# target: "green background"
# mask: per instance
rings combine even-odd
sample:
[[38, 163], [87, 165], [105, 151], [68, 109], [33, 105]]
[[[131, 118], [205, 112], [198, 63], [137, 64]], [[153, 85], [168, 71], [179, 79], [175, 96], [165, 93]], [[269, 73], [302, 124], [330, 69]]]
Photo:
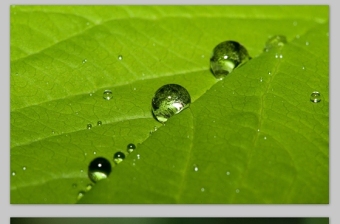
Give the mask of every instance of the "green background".
[[[181, 203], [190, 204], [201, 203], [272, 204], [329, 203], [329, 6], [21, 6], [15, 5], [10, 8], [10, 123], [11, 141], [10, 145], [11, 203]], [[151, 116], [151, 100], [157, 88], [170, 83], [180, 84], [189, 91], [192, 101], [191, 107], [171, 118], [164, 127]], [[245, 46], [253, 59], [235, 70], [221, 81], [214, 78], [209, 69], [209, 60], [213, 48], [224, 40], [235, 40]], [[111, 161], [113, 169], [109, 177], [99, 182], [78, 201], [78, 194], [91, 183], [87, 175], [88, 164], [99, 155]], [[282, 47], [263, 52], [267, 39], [274, 35], [285, 35], [289, 42]], [[124, 151], [128, 157], [116, 166], [111, 158], [116, 151]], [[321, 92], [321, 101], [315, 104], [310, 101], [312, 91]], [[137, 145], [137, 150], [128, 155], [125, 148], [130, 142]], [[108, 89], [114, 94], [112, 100], [103, 100], [103, 92]], [[87, 130], [87, 124], [92, 124], [92, 128]]]

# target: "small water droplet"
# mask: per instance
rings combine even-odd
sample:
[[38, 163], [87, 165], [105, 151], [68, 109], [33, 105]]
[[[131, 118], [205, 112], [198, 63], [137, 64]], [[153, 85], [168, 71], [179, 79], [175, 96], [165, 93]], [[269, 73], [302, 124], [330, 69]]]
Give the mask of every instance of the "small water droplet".
[[196, 172], [200, 169], [198, 167], [195, 163], [193, 166], [193, 170]]
[[133, 90], [135, 91], [136, 89], [134, 86]]
[[87, 129], [91, 129], [92, 128], [92, 124], [87, 124]]
[[90, 93], [89, 96], [92, 96], [92, 93]]
[[305, 43], [306, 47], [307, 46], [310, 44], [307, 40]]
[[91, 161], [90, 165], [89, 163], [88, 174], [89, 178], [95, 183], [99, 181], [108, 177], [108, 176], [111, 172], [111, 166], [110, 162], [106, 159], [102, 157], [98, 157]]
[[132, 143], [131, 143], [127, 145], [127, 149], [128, 153], [132, 153], [136, 148], [136, 146]]
[[201, 192], [204, 192], [205, 190], [206, 189], [202, 187], [201, 190]]
[[297, 26], [298, 22], [297, 24], [297, 21], [294, 21], [293, 24], [293, 26]]
[[302, 70], [305, 70], [305, 67], [303, 65]]
[[230, 173], [229, 170], [228, 172], [227, 170], [226, 175], [228, 175], [229, 177]]
[[235, 41], [226, 41], [219, 43], [213, 50], [212, 56], [210, 59], [210, 66], [214, 76], [218, 79], [222, 79], [231, 72], [237, 67], [241, 65], [251, 59], [246, 48], [239, 43]]
[[239, 193], [241, 191], [238, 189], [236, 189], [236, 193]]
[[159, 88], [156, 92], [152, 100], [152, 112], [154, 116], [159, 122], [164, 123], [172, 116], [179, 113], [190, 105], [191, 101], [190, 95], [188, 91], [183, 87], [177, 84], [168, 84]]
[[138, 154], [136, 155], [138, 160], [141, 158], [140, 154]]
[[87, 59], [84, 59], [82, 62], [84, 65], [87, 61]]
[[257, 129], [258, 132], [260, 132], [260, 129]]
[[123, 56], [121, 55], [119, 55], [118, 58], [118, 60], [123, 60]]
[[265, 136], [264, 139], [265, 140], [268, 138]]
[[268, 52], [270, 50], [274, 48], [280, 48], [286, 44], [287, 42], [287, 40], [285, 36], [281, 35], [275, 35], [271, 37], [267, 40], [267, 41], [265, 45], [264, 52]]
[[282, 53], [281, 55], [280, 53], [279, 58], [282, 59], [283, 57]]
[[15, 176], [16, 174], [16, 172], [14, 170], [12, 173], [12, 176]]
[[318, 91], [314, 91], [314, 93], [313, 91], [310, 97], [310, 101], [314, 103], [319, 103], [321, 100], [321, 96], [319, 92]]
[[204, 56], [206, 55], [201, 55], [202, 58], [206, 57]]
[[268, 75], [272, 75], [272, 73], [270, 72], [268, 72]]
[[52, 134], [55, 134], [55, 131], [52, 131]]
[[88, 26], [91, 24], [88, 22], [85, 24]]
[[280, 57], [279, 56], [276, 52], [275, 57], [276, 58]]
[[299, 39], [300, 37], [300, 35], [296, 35], [296, 39]]
[[82, 169], [80, 170], [81, 174], [84, 170]]
[[124, 160], [125, 159], [125, 155], [124, 153], [119, 151], [120, 152], [116, 152], [113, 157], [114, 162], [117, 164], [118, 164]]
[[260, 81], [261, 83], [263, 80], [261, 76]]
[[97, 126], [101, 126], [102, 125], [102, 121], [97, 121]]
[[86, 191], [88, 191], [92, 189], [93, 185], [94, 184], [88, 184], [86, 187]]
[[87, 152], [85, 152], [84, 155], [87, 156]]
[[94, 151], [93, 154], [96, 155], [96, 151]]
[[109, 100], [112, 99], [113, 95], [111, 90], [105, 90], [103, 93], [103, 97], [105, 100]]
[[84, 191], [80, 191], [77, 196], [77, 200], [80, 200], [85, 194], [85, 192]]
[[25, 171], [27, 169], [26, 166], [24, 166], [21, 168]]

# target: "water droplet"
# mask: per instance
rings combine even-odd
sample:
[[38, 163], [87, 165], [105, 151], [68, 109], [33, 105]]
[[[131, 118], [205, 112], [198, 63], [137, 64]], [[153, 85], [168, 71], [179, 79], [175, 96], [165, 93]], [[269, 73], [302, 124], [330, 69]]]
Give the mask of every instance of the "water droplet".
[[87, 129], [91, 129], [92, 128], [92, 124], [87, 124]]
[[296, 35], [296, 39], [299, 39], [300, 37], [300, 35]]
[[265, 140], [268, 138], [265, 136], [264, 139]]
[[275, 58], [279, 58], [279, 56], [276, 52], [275, 57]]
[[202, 58], [206, 57], [204, 56], [206, 55], [201, 55]]
[[112, 91], [110, 90], [105, 90], [103, 93], [103, 97], [105, 100], [109, 100], [112, 99]]
[[245, 47], [243, 46], [239, 43], [235, 41], [224, 41], [217, 45], [213, 50], [212, 56], [210, 59], [210, 66], [214, 76], [218, 79], [222, 79], [223, 78], [231, 72], [237, 67], [249, 60], [251, 59]]
[[321, 100], [321, 96], [319, 92], [315, 91], [313, 92], [312, 93], [310, 97], [310, 101], [314, 103], [319, 103]]
[[55, 134], [55, 131], [52, 131], [52, 134]]
[[190, 95], [188, 91], [183, 87], [177, 84], [168, 84], [163, 86], [156, 91], [155, 95], [152, 100], [152, 112], [155, 118], [160, 122], [164, 123], [172, 116], [179, 113], [190, 105], [191, 101]]
[[133, 90], [135, 91], [136, 89], [134, 86]]
[[272, 75], [272, 73], [270, 72], [268, 72], [268, 75]]
[[80, 170], [81, 174], [84, 170], [82, 169]]
[[263, 80], [261, 76], [260, 81], [261, 83]]
[[201, 192], [204, 192], [205, 190], [206, 189], [202, 187], [201, 190]]
[[16, 174], [16, 172], [14, 170], [12, 173], [12, 176], [15, 176]]
[[90, 93], [89, 96], [92, 96], [92, 93]]
[[82, 62], [84, 65], [87, 61], [87, 59], [84, 59]]
[[305, 67], [303, 65], [302, 70], [305, 70]]
[[114, 162], [117, 164], [118, 164], [124, 160], [125, 158], [125, 154], [122, 152], [116, 152], [113, 157]]
[[195, 163], [193, 166], [194, 171], [197, 172], [198, 171], [198, 167]]
[[281, 55], [280, 53], [279, 58], [282, 59], [283, 57], [282, 53]]
[[127, 149], [128, 153], [132, 153], [136, 148], [136, 146], [132, 143], [131, 143], [127, 145]]
[[91, 180], [95, 183], [103, 179], [107, 178], [107, 177], [111, 172], [111, 166], [110, 162], [106, 159], [102, 157], [98, 157], [93, 160], [92, 161], [89, 165], [88, 170], [88, 175]]
[[297, 24], [297, 21], [294, 21], [293, 24], [293, 26], [297, 26], [298, 22]]
[[137, 158], [139, 161], [140, 157], [140, 154], [137, 154]]
[[21, 168], [25, 171], [27, 169], [26, 166], [24, 166]]
[[121, 56], [120, 54], [118, 57], [118, 60], [122, 60], [123, 58], [122, 54]]
[[305, 44], [307, 46], [310, 44], [307, 40]]
[[93, 185], [94, 184], [88, 184], [86, 187], [86, 191], [88, 191], [92, 189]]
[[228, 171], [227, 170], [226, 175], [230, 175], [230, 172]]
[[236, 189], [236, 193], [239, 193], [241, 191], [238, 189]]
[[94, 151], [93, 154], [96, 155], [96, 151]]
[[84, 191], [80, 191], [77, 196], [77, 200], [80, 200], [85, 194], [85, 192]]
[[267, 52], [271, 49], [276, 48], [280, 48], [286, 44], [287, 42], [287, 40], [285, 36], [281, 35], [277, 35], [270, 37], [267, 41], [265, 45], [264, 51]]
[[89, 23], [88, 21], [86, 24], [87, 26], [91, 24]]
[[97, 126], [101, 126], [102, 125], [102, 121], [97, 121]]

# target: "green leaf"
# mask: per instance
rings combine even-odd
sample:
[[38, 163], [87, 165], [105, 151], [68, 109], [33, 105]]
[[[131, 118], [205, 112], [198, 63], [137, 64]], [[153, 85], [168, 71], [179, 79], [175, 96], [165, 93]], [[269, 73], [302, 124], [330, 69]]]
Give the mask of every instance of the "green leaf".
[[[11, 6], [11, 203], [240, 203], [329, 203], [329, 122], [329, 85], [328, 81], [329, 27], [328, 6], [79, 6]], [[193, 101], [190, 107], [167, 121], [164, 127], [151, 116], [151, 100], [157, 88], [170, 83], [180, 84], [188, 90]], [[252, 57], [250, 61], [235, 70], [221, 81], [214, 78], [209, 69], [209, 60], [212, 49], [219, 43], [226, 40], [235, 40], [245, 46]], [[108, 178], [97, 183], [78, 201], [78, 193], [85, 190], [91, 182], [87, 174], [88, 164], [99, 155], [110, 160], [113, 168]], [[266, 40], [276, 34], [287, 36], [288, 44], [263, 53]], [[111, 158], [116, 151], [123, 151], [127, 158], [116, 166]], [[321, 92], [321, 101], [315, 104], [310, 101], [312, 91]], [[129, 143], [137, 144], [137, 150], [127, 155], [126, 147]], [[111, 90], [114, 96], [111, 100], [102, 99], [104, 90]], [[87, 129], [87, 124], [92, 124], [92, 129]]]

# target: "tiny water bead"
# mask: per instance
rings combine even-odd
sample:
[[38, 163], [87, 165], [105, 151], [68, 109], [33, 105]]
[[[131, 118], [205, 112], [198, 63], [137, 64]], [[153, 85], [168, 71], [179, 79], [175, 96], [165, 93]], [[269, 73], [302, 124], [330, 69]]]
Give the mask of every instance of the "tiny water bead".
[[122, 152], [116, 152], [113, 157], [114, 162], [117, 164], [118, 164], [124, 160], [125, 158], [125, 154]]
[[85, 195], [85, 191], [80, 191], [77, 196], [77, 200], [79, 200]]
[[25, 166], [22, 167], [23, 171], [24, 171], [28, 168]]
[[97, 124], [97, 126], [101, 126], [102, 125], [102, 121], [98, 121]]
[[110, 162], [106, 159], [102, 157], [97, 157], [99, 158], [96, 158], [89, 164], [88, 173], [89, 178], [95, 183], [99, 181], [108, 177], [108, 176], [111, 172], [111, 166]]
[[84, 59], [82, 62], [84, 65], [87, 61], [87, 59]]
[[314, 91], [314, 93], [313, 91], [310, 97], [310, 101], [314, 103], [319, 103], [321, 100], [321, 96], [319, 92], [318, 91]]
[[87, 124], [87, 129], [91, 129], [92, 128], [92, 124]]
[[196, 172], [199, 170], [197, 165], [195, 163], [193, 166], [193, 170]]
[[191, 101], [190, 95], [188, 91], [183, 87], [177, 84], [168, 84], [159, 88], [156, 92], [152, 100], [152, 112], [154, 116], [159, 122], [164, 123], [172, 116], [179, 113], [190, 105]]
[[271, 49], [275, 48], [279, 48], [283, 46], [287, 43], [287, 40], [285, 36], [281, 35], [275, 35], [271, 37], [270, 37], [267, 41], [265, 45], [264, 52], [268, 52]]
[[13, 175], [11, 176], [15, 176], [16, 174], [16, 172], [14, 170], [11, 174]]
[[132, 153], [136, 148], [136, 146], [132, 143], [131, 143], [127, 145], [127, 149], [128, 153]]
[[121, 55], [119, 55], [118, 58], [118, 60], [123, 60], [123, 56]]
[[105, 90], [103, 93], [103, 97], [105, 100], [109, 100], [112, 99], [112, 91], [110, 90]]
[[94, 184], [88, 184], [86, 187], [86, 191], [88, 191], [92, 189], [93, 185]]
[[223, 78], [231, 72], [237, 67], [247, 61], [251, 59], [246, 48], [239, 43], [235, 41], [224, 41], [217, 45], [213, 50], [212, 56], [210, 59], [210, 66], [214, 76], [218, 79], [222, 79]]

